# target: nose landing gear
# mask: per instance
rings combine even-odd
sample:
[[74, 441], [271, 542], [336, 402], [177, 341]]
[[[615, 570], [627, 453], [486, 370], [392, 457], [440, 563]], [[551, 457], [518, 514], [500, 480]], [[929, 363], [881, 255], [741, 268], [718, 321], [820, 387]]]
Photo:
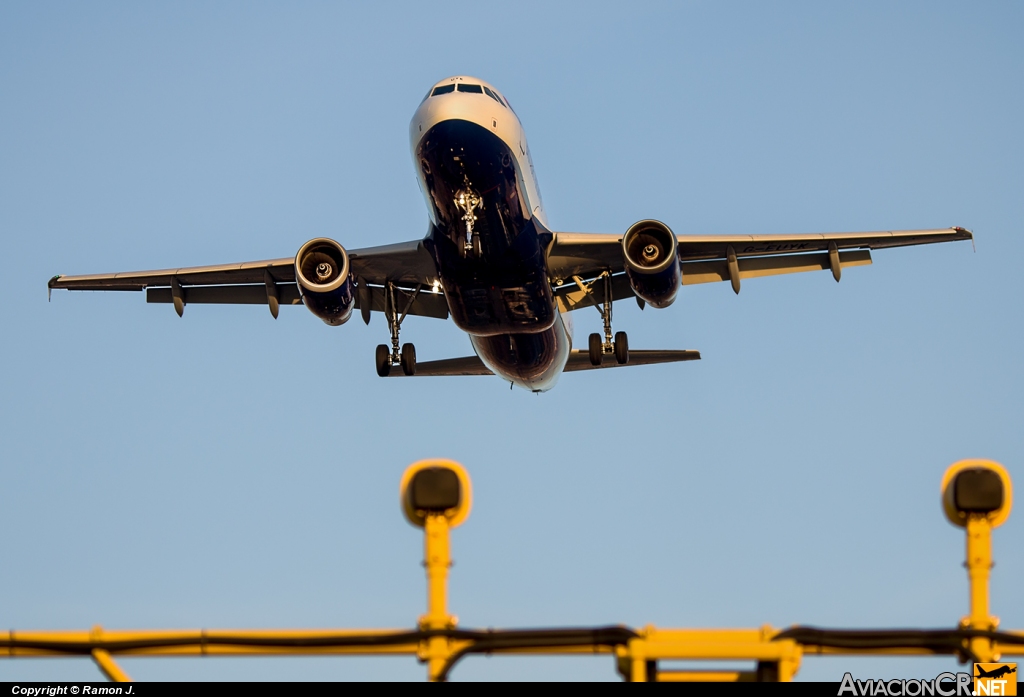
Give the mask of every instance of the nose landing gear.
[[474, 225], [478, 218], [474, 212], [481, 207], [483, 202], [480, 196], [470, 189], [468, 179], [466, 182], [467, 188], [460, 190], [455, 197], [454, 202], [458, 210], [463, 212], [462, 219], [465, 223], [466, 230], [465, 234], [464, 249], [466, 253], [477, 251], [474, 244]]
[[399, 350], [400, 342], [400, 327], [421, 290], [423, 284], [419, 284], [408, 299], [402, 312], [398, 313], [395, 297], [396, 291], [395, 284], [388, 282], [385, 287], [385, 313], [391, 333], [391, 348], [384, 344], [377, 345], [375, 353], [375, 362], [377, 374], [382, 377], [388, 377], [393, 365], [400, 365], [404, 374], [410, 376], [415, 375], [416, 365], [416, 352], [413, 343], [406, 343]]

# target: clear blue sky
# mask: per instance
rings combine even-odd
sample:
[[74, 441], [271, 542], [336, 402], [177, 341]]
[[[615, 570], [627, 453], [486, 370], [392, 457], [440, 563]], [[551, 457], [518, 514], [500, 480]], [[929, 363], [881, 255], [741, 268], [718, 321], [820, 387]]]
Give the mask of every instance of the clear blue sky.
[[[1024, 256], [1024, 6], [1018, 3], [164, 3], [7, 3], [0, 4], [0, 323], [1, 618], [4, 627], [410, 627], [425, 607], [420, 535], [400, 515], [396, 493], [401, 470], [418, 458], [443, 455], [465, 463], [475, 482], [475, 510], [453, 537], [452, 609], [468, 627], [624, 623], [634, 626], [953, 626], [967, 610], [962, 534], [941, 516], [938, 486], [944, 467], [965, 456], [1000, 459], [1024, 486], [1021, 260]], [[873, 266], [847, 270], [838, 286], [828, 273], [751, 280], [737, 298], [725, 283], [685, 288], [667, 311], [617, 306], [615, 329], [628, 331], [632, 348], [699, 348], [700, 363], [566, 375], [553, 392], [534, 396], [491, 377], [380, 381], [372, 367], [373, 347], [388, 337], [382, 320], [329, 328], [301, 307], [284, 308], [276, 323], [264, 307], [188, 307], [184, 319], [138, 294], [57, 293], [47, 305], [45, 282], [52, 274], [147, 269], [289, 256], [308, 238], [326, 234], [353, 248], [420, 238], [428, 224], [408, 154], [407, 121], [430, 84], [451, 74], [479, 75], [507, 92], [526, 126], [551, 223], [556, 230], [620, 232], [641, 218], [660, 218], [681, 234], [787, 233], [967, 226], [978, 242], [877, 252]], [[425, 670], [412, 659], [124, 660], [128, 673], [142, 679], [421, 679]], [[614, 679], [611, 658], [469, 658], [452, 678]], [[1024, 628], [1024, 510], [995, 533], [993, 608], [1005, 627]], [[807, 659], [801, 678], [931, 677], [953, 660]], [[411, 317], [403, 330], [423, 360], [467, 354], [469, 341], [450, 323]], [[88, 660], [0, 661], [0, 680], [93, 679], [99, 674]], [[577, 315], [577, 345], [601, 325], [596, 311]]]

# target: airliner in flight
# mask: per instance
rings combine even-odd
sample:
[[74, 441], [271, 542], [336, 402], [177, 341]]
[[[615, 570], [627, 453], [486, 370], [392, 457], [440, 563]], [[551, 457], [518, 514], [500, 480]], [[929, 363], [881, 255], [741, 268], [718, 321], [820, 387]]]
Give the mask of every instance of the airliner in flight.
[[[697, 350], [630, 350], [625, 332], [612, 333], [613, 301], [634, 298], [640, 307], [666, 308], [674, 301], [681, 286], [727, 280], [737, 294], [745, 278], [827, 269], [838, 282], [845, 267], [870, 264], [872, 249], [972, 239], [972, 232], [959, 227], [926, 230], [768, 235], [678, 235], [662, 222], [642, 219], [620, 235], [552, 231], [549, 227], [523, 126], [505, 95], [490, 83], [460, 75], [433, 85], [415, 112], [409, 128], [412, 156], [430, 220], [424, 239], [348, 251], [334, 239], [316, 237], [303, 245], [294, 257], [233, 264], [111, 274], [52, 277], [49, 289], [146, 291], [147, 302], [172, 304], [180, 317], [188, 304], [265, 304], [276, 319], [280, 305], [302, 305], [330, 326], [343, 325], [356, 310], [367, 324], [373, 312], [384, 313], [392, 342], [377, 346], [375, 360], [379, 376], [495, 375], [531, 391], [553, 388], [561, 372], [700, 359]], [[414, 344], [400, 342], [400, 327], [408, 314], [453, 320], [469, 337], [476, 355], [417, 363]], [[603, 334], [590, 334], [587, 349], [572, 349], [571, 311], [595, 306], [603, 319]]]

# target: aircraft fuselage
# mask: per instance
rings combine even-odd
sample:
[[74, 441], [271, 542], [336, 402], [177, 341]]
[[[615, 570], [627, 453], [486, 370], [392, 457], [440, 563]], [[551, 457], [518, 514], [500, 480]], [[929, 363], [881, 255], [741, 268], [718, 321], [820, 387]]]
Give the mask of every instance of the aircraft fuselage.
[[551, 240], [525, 136], [518, 118], [495, 87], [475, 78], [453, 77], [436, 84], [415, 113], [410, 126], [412, 154], [431, 222], [425, 245], [432, 254], [453, 322], [469, 335], [476, 354], [495, 374], [532, 391], [551, 389], [567, 362], [572, 341], [570, 323], [560, 314], [552, 292], [544, 253]]

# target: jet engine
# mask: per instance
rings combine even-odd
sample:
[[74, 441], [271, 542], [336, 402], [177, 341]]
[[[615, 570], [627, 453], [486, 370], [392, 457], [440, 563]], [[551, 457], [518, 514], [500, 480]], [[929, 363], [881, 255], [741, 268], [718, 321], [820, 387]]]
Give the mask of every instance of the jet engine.
[[328, 238], [316, 238], [304, 244], [295, 256], [295, 268], [296, 278], [304, 304], [315, 315], [331, 326], [341, 325], [350, 318], [354, 304], [354, 283], [351, 275], [348, 255], [340, 244]]
[[634, 293], [645, 302], [657, 308], [665, 308], [674, 301], [681, 282], [681, 275], [677, 252], [677, 242], [674, 233], [664, 224], [655, 220], [643, 220], [631, 226], [624, 236], [622, 242], [626, 273]]

